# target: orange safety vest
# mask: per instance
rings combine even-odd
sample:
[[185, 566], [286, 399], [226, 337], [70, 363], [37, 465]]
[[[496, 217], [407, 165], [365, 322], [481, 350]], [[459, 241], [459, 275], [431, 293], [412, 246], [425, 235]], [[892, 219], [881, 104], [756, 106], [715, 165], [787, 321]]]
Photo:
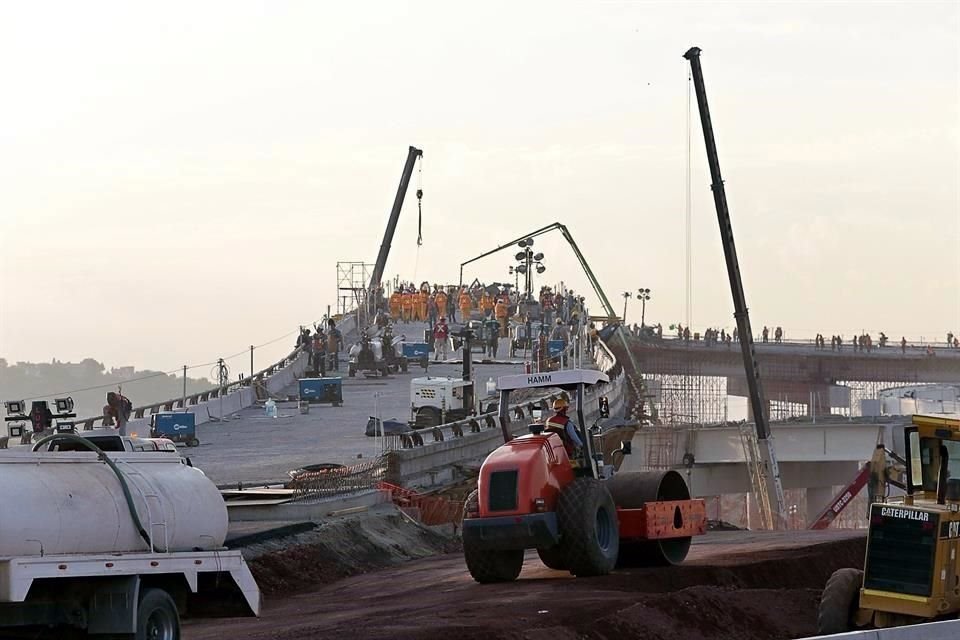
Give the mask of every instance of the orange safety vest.
[[472, 299], [468, 293], [465, 292], [460, 294], [459, 299], [459, 304], [458, 306], [462, 309], [468, 310], [472, 308]]
[[407, 310], [411, 310], [413, 307], [413, 295], [409, 293], [404, 293], [401, 297], [403, 309]]
[[482, 294], [480, 303], [482, 311], [487, 311], [494, 308], [494, 302], [492, 297], [486, 294]]
[[498, 318], [506, 318], [508, 314], [508, 306], [502, 301], [498, 301], [495, 306], [495, 316]]
[[436, 294], [435, 299], [439, 314], [443, 317], [446, 313], [447, 295], [442, 292]]

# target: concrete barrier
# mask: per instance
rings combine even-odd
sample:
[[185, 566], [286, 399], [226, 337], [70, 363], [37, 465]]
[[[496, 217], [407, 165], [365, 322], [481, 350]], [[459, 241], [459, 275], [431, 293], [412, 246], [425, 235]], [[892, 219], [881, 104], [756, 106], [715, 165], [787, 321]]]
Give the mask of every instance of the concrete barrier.
[[314, 521], [333, 516], [343, 511], [368, 508], [391, 502], [390, 492], [378, 489], [371, 490], [304, 502], [294, 502], [266, 505], [252, 505], [241, 502], [227, 503], [229, 520], [233, 522], [248, 521], [282, 521], [291, 522]]

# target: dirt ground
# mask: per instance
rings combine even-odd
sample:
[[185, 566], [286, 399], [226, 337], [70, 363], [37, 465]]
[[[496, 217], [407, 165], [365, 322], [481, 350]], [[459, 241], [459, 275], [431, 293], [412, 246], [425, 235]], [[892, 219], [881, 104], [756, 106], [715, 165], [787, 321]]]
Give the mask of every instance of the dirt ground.
[[544, 568], [534, 552], [528, 553], [520, 580], [506, 585], [478, 585], [471, 580], [459, 552], [423, 557], [449, 548], [450, 541], [399, 518], [369, 524], [351, 523], [306, 534], [297, 546], [251, 551], [251, 565], [266, 596], [262, 618], [188, 621], [184, 629], [185, 640], [301, 640], [322, 638], [440, 640], [557, 640], [645, 638], [651, 640], [721, 639], [758, 640], [785, 640], [814, 634], [817, 602], [822, 585], [835, 568], [861, 565], [864, 552], [863, 535], [842, 531], [766, 533], [739, 531], [710, 533], [697, 541], [684, 565], [670, 568], [622, 570], [603, 578], [580, 579]]

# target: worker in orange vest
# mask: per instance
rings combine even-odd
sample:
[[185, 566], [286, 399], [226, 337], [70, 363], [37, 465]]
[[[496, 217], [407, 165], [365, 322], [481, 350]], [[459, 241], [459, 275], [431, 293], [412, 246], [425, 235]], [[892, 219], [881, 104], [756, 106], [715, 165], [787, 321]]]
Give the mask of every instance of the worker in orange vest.
[[508, 306], [504, 298], [500, 298], [495, 305], [495, 316], [500, 325], [500, 337], [508, 337]]
[[426, 321], [428, 317], [428, 308], [427, 310], [429, 296], [428, 292], [429, 288], [422, 288], [418, 295], [418, 313], [420, 321]]
[[389, 301], [389, 309], [391, 318], [395, 323], [401, 319], [402, 309], [402, 297], [399, 290], [393, 292]]
[[435, 301], [438, 311], [439, 316], [447, 316], [447, 303], [448, 297], [441, 287], [438, 291], [435, 296]]
[[461, 316], [461, 322], [466, 323], [470, 320], [471, 312], [473, 304], [472, 299], [466, 288], [462, 288], [458, 300], [458, 307], [460, 308]]
[[481, 296], [480, 303], [480, 308], [484, 315], [487, 315], [487, 312], [493, 310], [495, 305], [493, 297], [488, 294], [485, 290]]
[[402, 302], [402, 315], [403, 321], [409, 323], [412, 319], [414, 303], [413, 293], [409, 291], [403, 293], [401, 298]]

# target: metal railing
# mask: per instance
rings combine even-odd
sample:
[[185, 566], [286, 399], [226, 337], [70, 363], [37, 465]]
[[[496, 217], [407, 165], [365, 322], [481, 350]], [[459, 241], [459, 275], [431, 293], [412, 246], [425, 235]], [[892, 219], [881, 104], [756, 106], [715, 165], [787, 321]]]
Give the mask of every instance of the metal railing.
[[[279, 361], [252, 375], [200, 392], [134, 408], [131, 414], [131, 419], [142, 419], [164, 411], [173, 411], [177, 409], [186, 409], [204, 402], [222, 397], [245, 387], [252, 387], [259, 397], [269, 395], [265, 386], [266, 379], [289, 365], [304, 351], [304, 347], [299, 347]], [[94, 429], [98, 422], [102, 424], [105, 416], [100, 416], [78, 419], [75, 424], [85, 430]]]

